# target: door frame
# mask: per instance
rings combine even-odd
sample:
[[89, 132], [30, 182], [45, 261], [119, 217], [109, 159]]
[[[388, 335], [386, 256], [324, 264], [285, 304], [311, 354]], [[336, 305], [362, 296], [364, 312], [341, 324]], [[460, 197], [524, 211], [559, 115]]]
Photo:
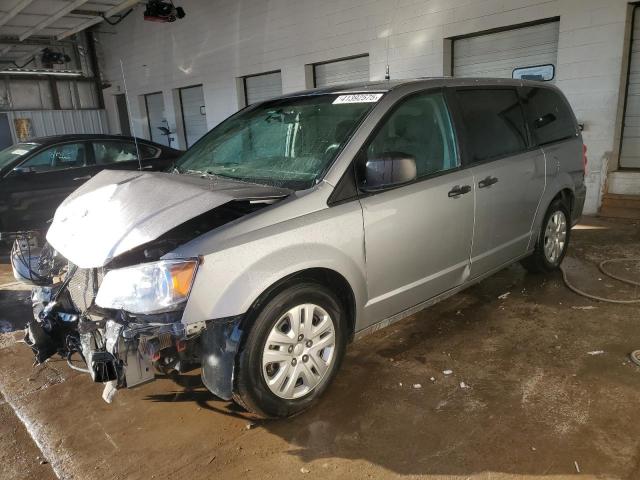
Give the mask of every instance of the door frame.
[[626, 24], [628, 31], [625, 32], [625, 46], [626, 52], [622, 52], [625, 64], [623, 64], [622, 81], [624, 83], [620, 88], [624, 88], [624, 95], [622, 95], [623, 100], [618, 109], [618, 119], [616, 122], [615, 134], [614, 138], [618, 138], [617, 153], [615, 165], [610, 165], [607, 171], [620, 171], [637, 172], [639, 168], [625, 167], [621, 164], [622, 149], [624, 140], [624, 135], [625, 119], [627, 111], [633, 51], [634, 32], [636, 20], [635, 18], [636, 12], [640, 7], [640, 2], [628, 3], [628, 14], [630, 17]]
[[247, 91], [247, 84], [246, 82], [248, 78], [258, 77], [280, 73], [281, 77], [281, 83], [282, 81], [282, 70], [279, 69], [275, 70], [263, 72], [254, 74], [246, 75], [242, 77], [242, 85], [244, 104], [245, 107], [249, 105], [249, 101]]
[[[132, 136], [132, 132], [129, 112], [129, 108], [128, 101], [126, 93], [121, 93], [113, 95], [115, 102], [121, 134], [125, 136]], [[126, 121], [126, 125], [128, 133], [125, 133], [123, 127], [123, 117]], [[120, 99], [123, 99], [124, 101], [123, 105], [125, 110], [124, 115], [121, 109], [121, 104]], [[146, 99], [145, 101], [145, 108], [146, 106]]]
[[[186, 125], [184, 113], [184, 109], [182, 93], [183, 90], [200, 87], [203, 93], [203, 101], [204, 99], [204, 84], [195, 84], [187, 86], [178, 88], [178, 97], [180, 108], [180, 115], [182, 127], [182, 133], [184, 140], [185, 149], [187, 149], [191, 146], [188, 142], [188, 138], [186, 129]], [[206, 110], [206, 101], [205, 103], [205, 112]]]
[[149, 141], [154, 141], [152, 135], [152, 129], [150, 121], [150, 117], [148, 103], [148, 96], [155, 95], [161, 95], [163, 102], [163, 108], [167, 108], [164, 104], [164, 95], [162, 91], [150, 92], [152, 93], [143, 94], [145, 108], [145, 112], [147, 120], [147, 126], [149, 134]]
[[526, 22], [499, 27], [445, 38], [445, 65], [449, 68], [445, 69], [451, 77], [460, 78], [463, 77], [455, 77], [454, 72], [454, 61], [455, 41], [458, 40], [465, 39], [498, 33], [521, 29], [522, 28], [532, 27], [561, 21], [561, 16], [555, 16], [528, 22]]

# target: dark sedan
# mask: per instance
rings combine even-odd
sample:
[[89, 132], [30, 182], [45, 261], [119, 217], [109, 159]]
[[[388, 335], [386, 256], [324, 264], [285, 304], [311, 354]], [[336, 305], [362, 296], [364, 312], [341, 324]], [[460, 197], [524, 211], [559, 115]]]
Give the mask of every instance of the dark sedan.
[[[0, 152], [0, 238], [5, 239], [20, 231], [41, 231], [45, 230], [57, 207], [70, 193], [103, 169], [146, 170], [156, 171], [168, 169], [183, 152], [153, 142], [137, 139], [137, 146], [134, 137], [102, 135], [64, 135], [39, 138], [16, 144]], [[137, 151], [141, 158], [139, 162]]]

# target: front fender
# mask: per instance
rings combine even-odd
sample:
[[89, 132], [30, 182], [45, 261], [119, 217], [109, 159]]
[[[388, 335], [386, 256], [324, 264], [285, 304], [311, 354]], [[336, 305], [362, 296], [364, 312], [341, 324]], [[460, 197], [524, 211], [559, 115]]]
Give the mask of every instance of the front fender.
[[242, 242], [238, 239], [239, 244], [204, 256], [204, 260], [198, 271], [183, 317], [183, 324], [236, 316], [245, 314], [257, 298], [272, 285], [289, 275], [309, 269], [318, 268], [333, 270], [345, 278], [353, 290], [357, 313], [366, 302], [366, 282], [364, 260], [364, 239], [360, 204], [356, 201], [312, 213], [304, 217], [272, 226]]

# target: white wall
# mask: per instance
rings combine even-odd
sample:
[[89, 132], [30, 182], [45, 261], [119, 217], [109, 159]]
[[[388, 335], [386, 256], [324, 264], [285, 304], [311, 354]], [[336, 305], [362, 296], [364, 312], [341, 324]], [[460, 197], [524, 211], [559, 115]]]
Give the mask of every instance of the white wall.
[[[144, 23], [140, 7], [116, 27], [101, 24], [97, 38], [104, 54], [103, 75], [113, 86], [104, 93], [113, 132], [119, 131], [114, 99], [110, 94], [123, 92], [120, 64], [122, 58], [130, 97], [163, 90], [169, 124], [175, 129], [177, 113], [172, 89], [201, 83], [204, 87], [208, 124], [210, 128], [238, 109], [237, 76], [276, 70], [282, 70], [283, 92], [305, 89], [305, 64], [368, 53], [372, 80], [383, 79], [388, 58], [392, 78], [443, 75], [447, 63], [445, 38], [560, 16], [560, 31], [557, 84], [568, 96], [579, 118], [586, 126], [584, 137], [589, 149], [588, 195], [586, 212], [593, 213], [597, 210], [608, 161], [615, 162], [617, 156], [616, 129], [625, 44], [624, 37], [630, 10], [624, 0], [256, 0], [185, 0], [177, 2], [186, 9], [186, 17], [171, 24]], [[132, 100], [130, 105], [136, 134], [144, 135], [146, 119], [138, 101]]]

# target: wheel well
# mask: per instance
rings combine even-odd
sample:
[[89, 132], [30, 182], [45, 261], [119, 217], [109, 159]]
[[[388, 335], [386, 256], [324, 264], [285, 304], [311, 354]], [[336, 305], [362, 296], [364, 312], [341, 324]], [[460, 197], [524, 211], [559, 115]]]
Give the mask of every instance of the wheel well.
[[355, 296], [351, 287], [347, 280], [340, 274], [334, 270], [323, 268], [314, 268], [304, 270], [288, 275], [272, 285], [259, 296], [251, 306], [243, 323], [245, 328], [250, 328], [257, 314], [262, 306], [276, 295], [293, 284], [302, 281], [312, 281], [324, 286], [334, 293], [343, 306], [347, 314], [347, 320], [348, 330], [347, 335], [350, 342], [353, 338], [355, 327], [356, 309], [355, 300]]
[[573, 192], [569, 189], [565, 188], [558, 193], [553, 199], [551, 203], [552, 203], [556, 200], [560, 199], [567, 207], [569, 209], [569, 213], [572, 214], [574, 205], [574, 196]]

